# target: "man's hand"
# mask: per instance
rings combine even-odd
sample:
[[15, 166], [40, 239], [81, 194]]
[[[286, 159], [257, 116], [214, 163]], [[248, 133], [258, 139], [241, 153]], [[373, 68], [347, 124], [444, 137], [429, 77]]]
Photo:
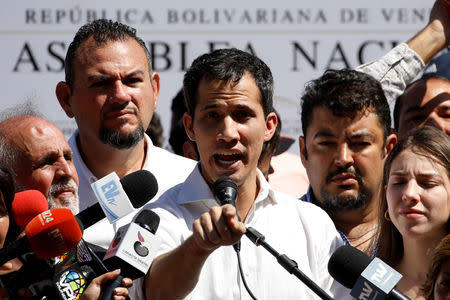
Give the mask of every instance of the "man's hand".
[[[103, 291], [108, 285], [112, 281], [120, 275], [120, 268], [111, 272], [106, 273], [100, 276], [93, 279], [79, 300], [94, 300], [99, 298]], [[118, 287], [114, 289], [114, 295], [113, 300], [125, 300], [128, 295], [128, 288], [132, 286], [132, 280], [129, 278], [124, 278], [122, 281], [122, 285], [125, 287]]]
[[411, 39], [408, 43], [409, 47], [419, 54], [426, 65], [439, 51], [440, 51], [450, 44], [450, 0], [437, 0], [431, 10], [429, 22], [426, 27]]
[[200, 218], [194, 221], [193, 226], [193, 237], [198, 247], [206, 252], [211, 252], [223, 245], [232, 245], [239, 241], [243, 234], [245, 233], [246, 229], [244, 224], [238, 220], [235, 207], [229, 204], [219, 207], [212, 207], [209, 212], [202, 214]]
[[450, 0], [437, 0], [434, 5], [431, 11], [430, 16], [429, 24], [431, 29], [435, 31], [436, 34], [445, 37], [445, 46], [448, 46], [450, 43]]

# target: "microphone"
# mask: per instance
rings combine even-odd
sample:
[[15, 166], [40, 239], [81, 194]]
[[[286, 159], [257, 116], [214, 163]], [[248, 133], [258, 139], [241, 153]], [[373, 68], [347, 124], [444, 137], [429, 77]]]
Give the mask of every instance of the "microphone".
[[[222, 206], [228, 204], [230, 204], [236, 208], [236, 199], [238, 195], [238, 189], [237, 185], [234, 180], [228, 177], [224, 176], [216, 180], [213, 185], [213, 194], [217, 202]], [[234, 250], [238, 252], [240, 251], [241, 245], [240, 240], [233, 245]], [[236, 214], [239, 221], [242, 221], [239, 215], [236, 210]]]
[[[322, 299], [327, 300], [332, 300], [332, 298], [320, 287], [315, 283], [300, 270], [296, 262], [284, 254], [280, 254], [265, 241], [265, 237], [255, 229], [247, 226], [245, 234], [256, 246], [262, 246], [271, 254], [276, 258], [278, 263], [290, 273], [297, 277], [317, 295]], [[230, 204], [235, 207], [235, 203], [238, 193], [238, 188], [236, 183], [230, 177], [221, 177], [215, 181], [213, 185], [213, 193], [216, 200], [220, 205]], [[240, 268], [240, 257], [239, 253], [240, 249], [240, 241], [233, 245], [238, 255], [238, 262]], [[253, 295], [249, 289], [244, 285], [249, 293], [249, 294]], [[245, 281], [245, 279], [242, 275], [242, 270], [241, 273], [242, 280]], [[237, 214], [239, 221], [241, 220], [238, 214]]]
[[121, 275], [116, 278], [105, 290], [101, 298], [102, 300], [111, 299], [113, 295], [114, 288], [120, 285], [124, 276], [134, 280], [145, 275], [148, 271], [161, 241], [159, 237], [155, 236], [160, 220], [159, 216], [151, 210], [142, 210], [136, 217], [134, 222], [123, 226], [118, 230], [107, 251], [103, 260], [109, 269], [112, 270], [119, 268], [121, 269]]
[[221, 205], [230, 204], [234, 206], [235, 207], [236, 206], [235, 202], [238, 194], [238, 189], [237, 185], [234, 180], [228, 177], [223, 176], [225, 177], [221, 177], [214, 182], [213, 187], [213, 193], [216, 200]]
[[351, 290], [350, 295], [358, 299], [371, 299], [375, 300], [386, 299], [395, 299], [406, 300], [410, 298], [394, 288], [403, 276], [378, 258], [375, 258], [371, 261], [369, 257], [364, 253], [356, 248], [348, 245], [345, 245], [338, 248], [331, 256], [328, 265], [328, 270], [331, 276], [340, 283]]
[[[156, 179], [152, 173], [146, 170], [141, 170], [128, 174], [118, 181], [118, 177], [114, 172], [94, 183], [94, 191], [97, 190], [96, 195], [99, 202], [78, 213], [77, 217], [86, 229], [101, 220], [106, 216], [112, 224], [111, 220], [117, 221], [120, 217], [128, 214], [136, 208], [139, 208], [148, 202], [157, 194], [158, 188], [158, 184]], [[113, 212], [109, 208], [105, 211], [102, 207], [99, 197], [103, 200], [107, 195], [106, 202], [111, 204], [109, 206], [115, 209], [114, 204], [131, 203], [132, 207], [130, 212], [130, 208], [125, 204], [125, 208], [119, 211], [118, 215]], [[110, 180], [105, 183], [106, 179]]]
[[52, 258], [63, 254], [74, 247], [81, 239], [82, 233], [75, 218], [69, 209], [61, 208], [55, 208], [41, 213], [32, 219], [26, 226], [24, 231], [26, 235], [21, 238], [8, 245], [0, 250], [0, 265], [18, 256], [28, 252], [33, 251], [37, 258], [44, 259]]
[[36, 190], [27, 190], [20, 192], [16, 193], [13, 200], [11, 204], [11, 209], [13, 217], [17, 225], [22, 228], [26, 226], [35, 216], [43, 212], [48, 210], [48, 203], [46, 198], [40, 191]]

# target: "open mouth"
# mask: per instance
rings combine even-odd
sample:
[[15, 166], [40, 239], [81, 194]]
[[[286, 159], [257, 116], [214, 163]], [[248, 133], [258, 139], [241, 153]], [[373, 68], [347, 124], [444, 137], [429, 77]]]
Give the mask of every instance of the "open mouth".
[[221, 165], [226, 166], [230, 166], [237, 162], [242, 160], [243, 156], [242, 154], [238, 153], [232, 153], [228, 154], [215, 154], [214, 157], [215, 161]]

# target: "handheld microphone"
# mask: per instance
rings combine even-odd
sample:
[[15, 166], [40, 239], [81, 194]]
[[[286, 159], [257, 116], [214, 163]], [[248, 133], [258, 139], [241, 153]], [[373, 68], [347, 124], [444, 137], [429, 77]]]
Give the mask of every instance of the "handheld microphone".
[[[111, 220], [117, 221], [120, 217], [131, 213], [129, 205], [131, 201], [132, 206], [131, 210], [141, 207], [153, 198], [157, 194], [158, 188], [158, 184], [156, 179], [152, 173], [146, 170], [139, 170], [125, 176], [119, 181], [116, 174], [112, 173], [101, 179], [95, 182], [95, 188], [99, 194], [96, 193], [99, 202], [89, 207], [78, 214], [76, 214], [86, 229], [106, 217], [111, 223]], [[117, 215], [115, 212], [119, 203], [128, 203]], [[106, 207], [113, 207], [114, 210], [107, 208], [106, 211], [102, 208], [101, 201], [106, 202]], [[109, 181], [102, 184], [107, 178]]]
[[234, 206], [235, 207], [236, 206], [235, 202], [238, 195], [238, 189], [237, 185], [234, 180], [228, 177], [223, 176], [225, 177], [221, 177], [214, 182], [213, 187], [213, 193], [216, 200], [221, 205], [230, 204]]
[[[234, 180], [228, 177], [224, 176], [216, 180], [213, 185], [213, 194], [217, 202], [222, 206], [228, 204], [230, 204], [236, 208], [236, 199], [238, 195], [238, 189], [237, 185]], [[236, 251], [240, 251], [241, 245], [240, 240], [233, 245], [233, 247]], [[240, 222], [241, 220], [240, 215], [236, 212], [237, 217]]]
[[120, 267], [121, 275], [116, 278], [105, 290], [102, 296], [101, 300], [112, 299], [114, 288], [120, 285], [123, 277], [134, 279], [144, 276], [148, 271], [161, 241], [155, 234], [160, 222], [159, 216], [154, 212], [150, 210], [142, 210], [136, 217], [134, 222], [123, 226], [118, 230], [107, 251], [103, 261], [111, 271]]
[[26, 226], [34, 217], [43, 212], [48, 210], [48, 203], [46, 198], [40, 191], [36, 190], [27, 190], [20, 192], [16, 193], [13, 200], [11, 204], [11, 209], [14, 220], [18, 226], [22, 228]]
[[25, 236], [8, 245], [0, 250], [0, 265], [22, 254], [33, 251], [37, 258], [44, 259], [52, 258], [63, 254], [74, 247], [81, 239], [82, 233], [75, 218], [69, 209], [61, 208], [55, 208], [44, 212], [33, 218], [27, 225], [24, 230]]
[[351, 290], [350, 294], [357, 299], [371, 299], [375, 300], [386, 299], [396, 299], [405, 300], [410, 299], [394, 287], [403, 276], [379, 259], [375, 258], [371, 261], [369, 257], [364, 253], [356, 248], [348, 245], [345, 245], [338, 248], [331, 256], [328, 265], [328, 270], [331, 276], [340, 283]]

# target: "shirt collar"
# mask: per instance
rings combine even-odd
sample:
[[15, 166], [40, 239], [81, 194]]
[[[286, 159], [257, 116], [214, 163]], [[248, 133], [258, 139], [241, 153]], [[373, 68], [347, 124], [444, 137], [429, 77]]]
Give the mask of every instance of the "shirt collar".
[[[209, 201], [215, 198], [211, 190], [205, 180], [201, 174], [200, 169], [200, 161], [191, 173], [182, 185], [183, 197], [178, 197], [177, 202], [179, 205], [200, 201]], [[257, 175], [259, 180], [260, 186], [259, 192], [254, 202], [254, 206], [255, 205], [260, 202], [265, 201], [269, 199], [271, 202], [276, 203], [273, 191], [261, 172], [257, 169]]]

